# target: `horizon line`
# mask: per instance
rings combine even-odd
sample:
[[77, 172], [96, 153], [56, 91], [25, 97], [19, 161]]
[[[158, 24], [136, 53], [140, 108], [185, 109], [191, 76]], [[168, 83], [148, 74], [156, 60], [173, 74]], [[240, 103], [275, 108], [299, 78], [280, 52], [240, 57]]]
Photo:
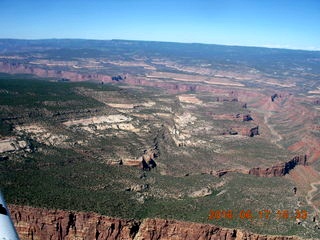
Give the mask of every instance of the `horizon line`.
[[1, 37], [0, 40], [16, 40], [35, 41], [56, 40], [76, 40], [97, 41], [125, 41], [146, 42], [171, 43], [186, 44], [192, 44], [211, 45], [215, 45], [233, 47], [238, 47], [259, 48], [276, 49], [283, 50], [304, 51], [308, 51], [319, 52], [320, 48], [313, 47], [305, 48], [292, 47], [285, 45], [275, 45], [271, 44], [261, 45], [245, 45], [234, 43], [219, 43], [197, 42], [186, 42], [172, 41], [156, 40], [152, 40], [130, 39], [123, 39], [119, 38], [105, 39], [83, 38], [76, 38], [78, 37], [70, 38], [58, 38], [56, 37], [48, 38], [3, 38]]

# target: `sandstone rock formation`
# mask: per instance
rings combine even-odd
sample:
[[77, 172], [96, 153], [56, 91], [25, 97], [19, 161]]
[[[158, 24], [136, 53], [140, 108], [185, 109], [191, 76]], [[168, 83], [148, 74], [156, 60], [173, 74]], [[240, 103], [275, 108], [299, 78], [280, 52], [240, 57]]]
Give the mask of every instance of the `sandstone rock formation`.
[[255, 234], [250, 233], [245, 231], [234, 229], [226, 229], [212, 225], [177, 221], [173, 220], [153, 219], [147, 219], [142, 222], [139, 231], [134, 239], [139, 240], [159, 239], [164, 240], [173, 240], [171, 239], [183, 240], [239, 240], [297, 240], [301, 238], [295, 237], [275, 236], [271, 236]]
[[195, 191], [190, 194], [189, 193], [189, 197], [193, 197], [194, 198], [207, 196], [212, 194], [212, 192], [211, 188], [207, 187], [203, 188], [199, 190]]
[[143, 155], [141, 156], [137, 159], [122, 159], [119, 161], [113, 161], [109, 163], [111, 164], [117, 164], [121, 165], [138, 167], [144, 170], [151, 170], [151, 169], [156, 167], [157, 165], [155, 161], [155, 159], [158, 155], [158, 151], [155, 146], [155, 148], [153, 148], [145, 150], [144, 151]]
[[13, 205], [9, 206], [12, 219], [19, 234], [20, 240], [56, 239], [54, 240], [71, 239], [133, 239], [141, 223], [139, 221], [131, 220], [124, 220], [106, 217], [91, 213], [78, 213], [56, 210], [51, 210], [36, 208]]
[[222, 228], [214, 225], [179, 221], [174, 220], [152, 219], [146, 219], [141, 221], [133, 220], [127, 220], [103, 216], [93, 213], [73, 212], [58, 210], [49, 210], [45, 209], [14, 205], [9, 205], [11, 216], [18, 232], [21, 240], [55, 239], [56, 240], [99, 240], [106, 239], [113, 240], [117, 239], [120, 240], [124, 239], [129, 240], [190, 240], [213, 240], [217, 239], [222, 240], [300, 240], [301, 238], [294, 236], [287, 237], [285, 236], [270, 236], [250, 233], [242, 230]]
[[253, 168], [249, 170], [249, 174], [257, 176], [267, 177], [280, 176], [284, 176], [284, 175], [289, 173], [289, 171], [293, 169], [295, 166], [299, 165], [303, 165], [303, 166], [307, 165], [307, 156], [305, 155], [301, 156], [296, 156], [292, 159], [290, 161], [273, 166], [272, 167], [263, 169], [258, 167], [257, 168]]
[[0, 139], [0, 154], [2, 153], [18, 151], [20, 150], [27, 149], [28, 147], [28, 145], [26, 141], [22, 140], [18, 140], [15, 138], [7, 138], [5, 139]]
[[253, 127], [254, 128], [246, 127], [237, 127], [237, 126], [230, 129], [226, 132], [223, 132], [222, 135], [230, 134], [231, 135], [236, 135], [238, 134], [243, 136], [252, 137], [259, 135], [260, 135], [259, 130], [259, 126]]
[[286, 175], [298, 165], [306, 166], [307, 164], [307, 156], [305, 155], [300, 155], [302, 156], [297, 156], [293, 157], [290, 161], [282, 163], [266, 168], [257, 167], [249, 169], [250, 170], [240, 169], [229, 169], [214, 171], [210, 171], [210, 174], [213, 175], [220, 177], [228, 173], [234, 172], [253, 175], [260, 177], [280, 177]]

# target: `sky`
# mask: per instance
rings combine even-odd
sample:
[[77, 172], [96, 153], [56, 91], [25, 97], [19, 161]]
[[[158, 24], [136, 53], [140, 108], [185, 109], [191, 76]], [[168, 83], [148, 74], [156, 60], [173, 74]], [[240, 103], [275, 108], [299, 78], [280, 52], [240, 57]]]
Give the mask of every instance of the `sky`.
[[0, 38], [37, 39], [62, 38], [76, 38], [109, 40], [115, 39], [163, 41], [176, 42], [199, 43], [250, 46], [258, 46], [297, 49], [320, 50], [320, 0], [183, 0], [37, 0], [0, 0]]

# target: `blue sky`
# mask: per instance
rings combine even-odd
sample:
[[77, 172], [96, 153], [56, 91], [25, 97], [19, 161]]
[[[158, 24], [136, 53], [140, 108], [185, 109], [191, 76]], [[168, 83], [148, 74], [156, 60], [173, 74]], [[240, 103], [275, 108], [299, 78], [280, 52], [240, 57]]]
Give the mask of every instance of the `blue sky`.
[[300, 49], [320, 50], [320, 1], [315, 0], [188, 0], [65, 0], [0, 0], [0, 38], [20, 38], [29, 39], [62, 38], [111, 39], [146, 40], [182, 42], [192, 42], [235, 45], [276, 47]]

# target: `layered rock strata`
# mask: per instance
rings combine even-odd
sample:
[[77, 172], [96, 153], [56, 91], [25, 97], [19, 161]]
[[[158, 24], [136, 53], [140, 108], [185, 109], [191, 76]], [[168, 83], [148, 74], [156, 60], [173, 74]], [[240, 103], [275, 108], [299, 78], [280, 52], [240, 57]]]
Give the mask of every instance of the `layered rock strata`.
[[116, 240], [116, 239], [123, 240], [183, 240], [225, 240], [300, 240], [301, 238], [294, 236], [272, 236], [255, 234], [242, 230], [221, 228], [210, 224], [206, 224], [159, 219], [146, 219], [141, 221], [133, 220], [127, 220], [102, 216], [94, 213], [74, 212], [58, 210], [52, 210], [14, 205], [9, 205], [12, 218], [19, 234], [21, 240], [36, 240], [45, 239], [68, 240], [74, 239], [99, 240], [105, 239]]
[[256, 167], [258, 168], [253, 168], [249, 170], [249, 174], [257, 176], [268, 177], [279, 176], [283, 176], [287, 174], [298, 165], [306, 166], [307, 164], [307, 156], [305, 155], [301, 155], [303, 156], [296, 156], [289, 161], [287, 162], [272, 166], [273, 167], [263, 169], [263, 168]]
[[231, 169], [221, 170], [214, 172], [210, 172], [210, 174], [220, 177], [228, 173], [232, 172], [236, 172], [246, 174], [248, 174], [261, 177], [280, 177], [286, 175], [298, 165], [306, 166], [307, 164], [307, 156], [305, 155], [300, 155], [302, 156], [297, 156], [293, 157], [290, 161], [282, 163], [272, 166], [268, 168], [255, 167], [248, 170], [240, 169]]

